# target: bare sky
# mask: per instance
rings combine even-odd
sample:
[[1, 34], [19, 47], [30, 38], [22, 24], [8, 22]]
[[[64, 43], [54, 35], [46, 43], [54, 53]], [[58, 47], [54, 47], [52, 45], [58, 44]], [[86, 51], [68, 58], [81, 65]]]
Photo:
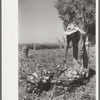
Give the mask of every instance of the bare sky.
[[58, 13], [55, 7], [54, 8], [54, 4], [56, 0], [19, 0], [19, 43], [39, 43], [52, 42], [56, 42], [57, 40], [57, 36], [61, 41], [62, 39], [62, 37], [64, 32], [62, 22], [58, 17]]

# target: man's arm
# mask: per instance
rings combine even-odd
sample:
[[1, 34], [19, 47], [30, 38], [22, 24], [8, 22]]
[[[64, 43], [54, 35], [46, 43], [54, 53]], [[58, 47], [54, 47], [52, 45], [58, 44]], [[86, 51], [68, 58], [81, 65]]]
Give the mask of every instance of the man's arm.
[[75, 27], [75, 30], [79, 31], [81, 34], [85, 34], [87, 33], [78, 27]]

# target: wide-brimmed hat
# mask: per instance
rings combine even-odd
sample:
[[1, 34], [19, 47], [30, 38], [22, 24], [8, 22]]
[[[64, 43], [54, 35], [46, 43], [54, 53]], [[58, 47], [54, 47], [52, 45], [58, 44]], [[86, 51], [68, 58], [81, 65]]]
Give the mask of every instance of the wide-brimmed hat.
[[82, 31], [84, 30], [79, 29], [79, 27], [72, 25], [74, 24], [69, 24], [65, 33], [64, 31], [65, 36], [66, 35], [70, 35], [78, 31], [83, 34], [86, 34], [86, 32]]

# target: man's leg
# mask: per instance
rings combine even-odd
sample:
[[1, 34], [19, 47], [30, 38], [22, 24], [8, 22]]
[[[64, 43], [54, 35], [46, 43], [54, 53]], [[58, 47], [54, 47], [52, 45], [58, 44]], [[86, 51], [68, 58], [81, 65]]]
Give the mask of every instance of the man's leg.
[[84, 68], [88, 69], [89, 64], [87, 63], [89, 62], [88, 55], [88, 47], [84, 47], [83, 58], [83, 62]]
[[74, 57], [77, 61], [78, 57], [78, 44], [77, 43], [73, 43], [73, 59]]
[[83, 54], [85, 42], [84, 44], [83, 34], [82, 36], [81, 34], [80, 39], [78, 43], [78, 59], [77, 60], [81, 67], [84, 67], [83, 62]]
[[83, 55], [83, 61], [84, 69], [85, 67], [87, 74], [86, 72], [86, 77], [90, 76], [89, 75], [90, 68], [89, 67], [89, 47], [88, 40], [88, 36], [86, 36], [85, 39], [85, 45]]
[[[74, 42], [73, 45], [73, 66], [76, 70], [80, 70], [81, 69], [81, 65], [82, 64], [78, 63], [78, 44]], [[82, 62], [81, 61], [81, 63], [82, 63]]]

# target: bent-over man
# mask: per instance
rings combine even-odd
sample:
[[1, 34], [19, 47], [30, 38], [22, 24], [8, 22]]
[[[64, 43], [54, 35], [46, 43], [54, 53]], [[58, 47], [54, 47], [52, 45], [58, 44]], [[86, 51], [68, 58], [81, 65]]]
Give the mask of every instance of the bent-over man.
[[71, 23], [72, 24], [69, 24], [65, 33], [64, 33], [66, 36], [66, 41], [65, 46], [66, 44], [65, 49], [65, 60], [67, 60], [67, 57], [68, 49], [70, 41], [72, 41], [73, 51], [73, 56], [74, 60], [76, 60], [79, 65], [83, 67], [87, 70], [87, 74], [86, 77], [88, 77], [89, 71], [89, 66], [88, 61], [89, 63], [88, 54], [89, 54], [88, 51], [88, 37], [86, 33], [87, 32], [85, 32], [81, 29]]

